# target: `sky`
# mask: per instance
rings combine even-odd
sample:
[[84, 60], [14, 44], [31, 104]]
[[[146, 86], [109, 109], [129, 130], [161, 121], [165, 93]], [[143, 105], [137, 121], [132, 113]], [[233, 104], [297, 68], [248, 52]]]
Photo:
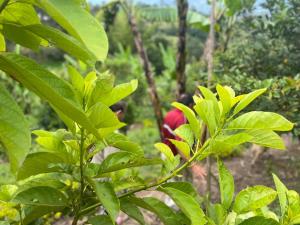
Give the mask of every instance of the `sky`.
[[[207, 0], [189, 0], [189, 4], [190, 8], [193, 8], [198, 10], [203, 13], [208, 14], [209, 14], [210, 10], [210, 7], [208, 3], [207, 5]], [[139, 2], [149, 4], [154, 4], [167, 5], [171, 5], [175, 6], [176, 0], [135, 0], [135, 2]], [[108, 0], [87, 0], [93, 4], [101, 4], [105, 2], [108, 2]], [[256, 8], [259, 8], [259, 5], [265, 0], [256, 0]]]

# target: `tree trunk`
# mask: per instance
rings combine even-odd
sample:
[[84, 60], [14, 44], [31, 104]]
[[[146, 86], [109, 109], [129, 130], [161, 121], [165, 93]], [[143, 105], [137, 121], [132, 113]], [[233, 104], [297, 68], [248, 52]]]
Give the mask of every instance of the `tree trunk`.
[[177, 97], [186, 92], [185, 91], [186, 77], [185, 73], [186, 61], [186, 37], [187, 23], [186, 21], [188, 9], [188, 4], [187, 0], [177, 0], [178, 21], [179, 21], [178, 42], [177, 52], [176, 59], [176, 72], [177, 86], [176, 93]]
[[163, 117], [161, 109], [160, 102], [157, 92], [154, 77], [151, 69], [151, 65], [148, 56], [144, 47], [140, 32], [139, 32], [135, 18], [132, 13], [128, 10], [127, 12], [128, 20], [131, 30], [133, 34], [135, 46], [137, 50], [140, 57], [141, 62], [143, 66], [144, 71], [148, 85], [148, 90], [156, 118], [157, 126], [158, 126], [161, 139], [162, 139], [162, 135], [161, 130], [162, 129]]

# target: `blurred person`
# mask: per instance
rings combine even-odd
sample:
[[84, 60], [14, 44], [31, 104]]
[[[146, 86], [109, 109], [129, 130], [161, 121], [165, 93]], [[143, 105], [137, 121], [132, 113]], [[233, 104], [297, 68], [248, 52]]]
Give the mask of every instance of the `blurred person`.
[[[169, 146], [172, 151], [174, 155], [180, 154], [181, 158], [185, 161], [189, 160], [187, 159], [186, 159], [176, 147], [171, 143], [169, 139], [172, 139], [181, 140], [174, 132], [177, 128], [184, 124], [188, 123], [188, 122], [182, 111], [176, 108], [174, 108], [168, 112], [164, 118], [163, 123], [162, 133], [163, 135], [163, 143], [164, 143]], [[197, 178], [201, 178], [202, 179], [206, 176], [206, 172], [204, 168], [198, 164], [195, 163], [190, 166], [192, 173], [185, 174], [186, 178], [191, 181], [193, 179], [191, 175]], [[191, 94], [185, 93], [180, 96], [178, 100], [179, 103], [183, 104], [191, 109], [193, 109], [194, 101], [193, 102], [193, 97]]]

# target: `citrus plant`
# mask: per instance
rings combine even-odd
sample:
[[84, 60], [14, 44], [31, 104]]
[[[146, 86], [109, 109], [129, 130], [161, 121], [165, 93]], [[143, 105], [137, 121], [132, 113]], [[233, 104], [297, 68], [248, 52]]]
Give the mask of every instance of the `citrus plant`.
[[[179, 156], [174, 156], [168, 146], [159, 143], [154, 146], [165, 155], [164, 160], [146, 158], [142, 147], [116, 131], [126, 124], [121, 123], [109, 107], [134, 92], [137, 87], [137, 80], [114, 86], [114, 76], [108, 72], [100, 73], [95, 69], [95, 62], [105, 60], [107, 52], [107, 39], [102, 27], [88, 12], [84, 0], [2, 0], [0, 5], [2, 44], [2, 51], [5, 46], [4, 38], [35, 50], [42, 46], [54, 45], [90, 66], [90, 72], [83, 76], [73, 67], [68, 66], [68, 80], [55, 75], [31, 59], [24, 56], [3, 51], [0, 55], [0, 69], [50, 104], [68, 128], [54, 131], [36, 130], [31, 133], [27, 122], [21, 110], [4, 86], [0, 85], [0, 140], [8, 155], [12, 171], [16, 178], [16, 183], [0, 186], [0, 224], [34, 224], [35, 220], [54, 212], [73, 216], [73, 224], [77, 224], [80, 219], [87, 224], [114, 224], [120, 210], [141, 224], [145, 223], [140, 207], [156, 214], [164, 224], [191, 224], [195, 225], [214, 224], [224, 224], [223, 220], [213, 216], [223, 213], [229, 224], [239, 224], [240, 218], [245, 225], [247, 220], [238, 215], [260, 209], [271, 202], [278, 195], [282, 210], [281, 224], [297, 224], [299, 215], [298, 203], [299, 195], [286, 189], [280, 181], [275, 177], [277, 192], [269, 188], [259, 186], [239, 193], [232, 206], [233, 192], [233, 180], [226, 169], [220, 162], [221, 205], [212, 206], [206, 211], [202, 210], [198, 194], [188, 182], [167, 182], [178, 175], [195, 161], [203, 159], [210, 155], [217, 156], [239, 145], [247, 142], [278, 149], [284, 149], [284, 143], [275, 131], [290, 131], [294, 125], [276, 113], [255, 111], [242, 114], [242, 110], [266, 90], [262, 89], [237, 97], [231, 88], [217, 85], [217, 95], [204, 87], [200, 87], [201, 95], [195, 95], [195, 111], [179, 103], [172, 104], [184, 113], [189, 123], [181, 126], [175, 132], [182, 140], [171, 140], [188, 161], [180, 164]], [[152, 197], [142, 198], [134, 194], [149, 189], [163, 192], [171, 197], [179, 208], [178, 212], [168, 206], [162, 201]], [[154, 180], [148, 180], [133, 168], [150, 165], [162, 165], [162, 173]], [[40, 7], [51, 16], [66, 32], [41, 24], [34, 7]], [[93, 162], [93, 156], [112, 146], [116, 151], [97, 163]], [[204, 126], [208, 127], [210, 138], [202, 144], [201, 139]], [[268, 220], [266, 214], [252, 214], [254, 220]], [[31, 148], [31, 135], [40, 148], [34, 152]]]

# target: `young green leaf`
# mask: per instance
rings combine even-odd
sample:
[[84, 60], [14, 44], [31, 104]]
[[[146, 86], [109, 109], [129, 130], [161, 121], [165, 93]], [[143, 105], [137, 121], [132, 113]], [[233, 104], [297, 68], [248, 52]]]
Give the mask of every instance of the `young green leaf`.
[[206, 221], [204, 213], [201, 208], [198, 202], [190, 195], [186, 194], [186, 193], [181, 191], [174, 188], [168, 187], [164, 188], [159, 186], [158, 190], [165, 193], [171, 197], [174, 201], [176, 204], [191, 221], [191, 225], [202, 225], [206, 224]]
[[235, 108], [233, 114], [235, 115], [245, 108], [246, 107], [259, 96], [264, 93], [267, 89], [263, 88], [265, 89], [262, 89], [256, 90], [244, 96]]
[[275, 191], [271, 188], [259, 185], [258, 186], [250, 187], [247, 188], [238, 193], [238, 195], [237, 195], [233, 206], [233, 210], [237, 213], [239, 214], [244, 213], [258, 209], [268, 205], [274, 201], [277, 195], [276, 191]]
[[216, 114], [214, 110], [214, 105], [212, 100], [204, 100], [197, 102], [197, 103], [194, 107], [195, 110], [200, 117], [207, 126], [211, 136], [216, 132], [217, 125], [218, 125], [216, 117]]
[[243, 114], [229, 123], [227, 129], [262, 129], [266, 130], [283, 131], [288, 131], [292, 129], [293, 128], [293, 124], [282, 116], [278, 114], [270, 112], [254, 111]]
[[276, 189], [280, 205], [281, 212], [282, 218], [284, 217], [287, 209], [288, 204], [287, 193], [288, 193], [288, 189], [286, 187], [275, 174], [272, 174]]
[[172, 139], [169, 139], [174, 146], [175, 144], [175, 146], [183, 155], [186, 159], [189, 159], [190, 157], [190, 150], [191, 150], [188, 144], [185, 142]]
[[62, 0], [35, 0], [36, 4], [43, 9], [62, 27], [70, 34], [80, 41], [86, 46], [89, 51], [93, 53], [97, 60], [103, 61], [106, 58], [108, 50], [108, 42], [106, 34], [102, 25], [90, 14], [86, 11], [78, 1], [68, 0], [60, 1]]
[[188, 107], [180, 103], [176, 102], [175, 102], [171, 104], [173, 105], [172, 106], [177, 108], [182, 111], [188, 121], [191, 128], [194, 133], [195, 137], [197, 137], [198, 138], [200, 134], [200, 126], [199, 122], [196, 117], [194, 112]]
[[169, 146], [163, 143], [157, 143], [154, 145], [156, 149], [160, 151], [169, 161], [174, 161], [174, 155], [170, 148], [169, 147]]
[[218, 160], [219, 181], [220, 192], [221, 196], [221, 201], [222, 205], [225, 209], [229, 209], [232, 203], [234, 195], [234, 179], [230, 172], [229, 171], [225, 166], [221, 160]]
[[120, 209], [120, 203], [118, 197], [117, 197], [115, 192], [111, 183], [107, 182], [90, 181], [93, 188], [99, 200], [107, 211], [112, 221], [115, 221], [119, 213]]
[[222, 109], [223, 107], [222, 114], [224, 115], [230, 111], [232, 103], [231, 99], [232, 97], [231, 98], [231, 93], [224, 87], [218, 84], [216, 87], [217, 92], [220, 100], [222, 104]]
[[88, 119], [91, 121], [93, 121], [94, 125], [97, 129], [102, 128], [114, 127], [118, 125], [120, 123], [115, 113], [107, 106], [100, 102], [99, 102], [94, 105], [87, 111]]
[[6, 152], [9, 158], [12, 171], [15, 173], [19, 167], [20, 167], [29, 151], [31, 144], [31, 139], [28, 122], [27, 122], [23, 113], [19, 107], [2, 84], [0, 84], [0, 103], [1, 101], [0, 110], [0, 141], [3, 145]]
[[226, 211], [223, 206], [224, 205], [218, 204], [209, 204], [208, 209], [208, 214], [209, 218], [213, 220], [215, 224], [221, 224], [223, 225], [225, 221], [226, 217]]
[[201, 92], [205, 99], [205, 100], [209, 100], [212, 101], [213, 105], [213, 109], [216, 120], [219, 121], [220, 117], [220, 111], [218, 103], [218, 101], [215, 94], [207, 88], [203, 86], [199, 86], [199, 88]]
[[192, 132], [191, 128], [189, 124], [184, 124], [182, 125], [176, 129], [175, 129], [174, 133], [180, 138], [188, 143], [191, 148], [193, 147], [194, 143], [194, 139], [193, 130]]

